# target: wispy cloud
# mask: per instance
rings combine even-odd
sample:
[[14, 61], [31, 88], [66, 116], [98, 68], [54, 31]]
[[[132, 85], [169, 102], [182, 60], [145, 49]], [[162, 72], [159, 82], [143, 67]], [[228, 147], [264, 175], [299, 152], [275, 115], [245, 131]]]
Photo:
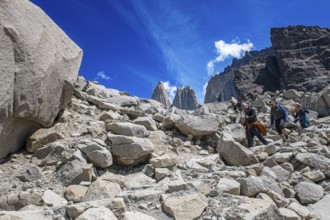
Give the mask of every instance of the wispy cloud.
[[174, 80], [179, 86], [190, 85], [195, 91], [198, 97], [201, 97], [203, 85], [198, 78], [206, 72], [204, 66], [207, 61], [206, 55], [207, 51], [206, 43], [204, 38], [198, 34], [198, 19], [196, 19], [182, 9], [181, 3], [174, 1], [157, 1], [153, 2], [143, 1], [132, 1], [135, 10], [128, 10], [124, 5], [117, 2], [116, 9], [126, 18], [126, 22], [142, 37], [145, 38], [145, 46], [150, 49], [151, 53], [155, 53], [155, 44], [158, 52], [155, 57], [158, 57], [160, 61], [166, 65], [166, 70], [164, 70], [173, 83]]
[[111, 79], [111, 77], [104, 72], [106, 71], [101, 71], [96, 74], [97, 75], [96, 79], [99, 79], [100, 78], [104, 80], [110, 81]]
[[203, 95], [205, 98], [206, 91], [208, 84], [208, 82], [206, 82], [203, 87]]
[[215, 64], [223, 61], [228, 58], [241, 58], [244, 54], [246, 51], [250, 51], [253, 47], [253, 43], [251, 43], [248, 39], [247, 43], [242, 43], [242, 45], [239, 41], [235, 40], [234, 40], [230, 43], [226, 43], [225, 41], [221, 40], [219, 40], [214, 43], [216, 50], [217, 57], [212, 60], [208, 62], [207, 67], [208, 74], [211, 75], [214, 73], [214, 68]]
[[171, 86], [170, 81], [165, 81], [167, 82], [163, 82], [164, 87], [168, 94], [171, 102], [172, 102], [175, 96], [177, 90], [177, 86]]

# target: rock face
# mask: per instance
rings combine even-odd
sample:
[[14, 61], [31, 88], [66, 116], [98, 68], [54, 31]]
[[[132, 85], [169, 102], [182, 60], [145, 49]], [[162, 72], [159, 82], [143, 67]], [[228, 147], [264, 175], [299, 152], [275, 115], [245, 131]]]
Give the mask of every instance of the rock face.
[[8, 154], [15, 151], [22, 146], [27, 136], [31, 134], [35, 129], [52, 125], [59, 112], [64, 109], [71, 98], [73, 89], [70, 83], [75, 83], [82, 56], [82, 51], [42, 10], [34, 5], [30, 1], [10, 0], [5, 0], [0, 2], [0, 58], [1, 62], [0, 73], [0, 112], [1, 116], [0, 121], [0, 141], [1, 145], [0, 152], [0, 158], [4, 157]]
[[164, 104], [165, 108], [169, 108], [170, 106], [170, 102], [168, 94], [162, 82], [160, 81], [159, 81], [153, 92], [151, 99], [155, 100], [163, 104]]
[[186, 86], [182, 88], [177, 88], [176, 96], [175, 97], [173, 101], [173, 106], [174, 106], [181, 109], [188, 110], [193, 110], [197, 109], [198, 105], [195, 93], [193, 89], [189, 86]]
[[330, 81], [330, 29], [317, 27], [295, 26], [290, 26], [286, 28], [271, 28], [271, 38], [272, 46], [276, 52], [275, 54], [279, 70], [282, 76], [283, 83], [282, 87], [295, 89], [305, 91], [313, 91], [317, 92], [329, 85]]
[[231, 66], [228, 67], [221, 73], [212, 77], [209, 81], [206, 91], [204, 103], [216, 102], [229, 100], [231, 96], [241, 99], [254, 98], [266, 91], [273, 91], [281, 89], [296, 89], [302, 91], [318, 92], [330, 84], [330, 29], [314, 26], [310, 27], [302, 26], [291, 26], [284, 28], [271, 28], [271, 37], [272, 47], [259, 51], [246, 52], [245, 56], [241, 60], [234, 59]]

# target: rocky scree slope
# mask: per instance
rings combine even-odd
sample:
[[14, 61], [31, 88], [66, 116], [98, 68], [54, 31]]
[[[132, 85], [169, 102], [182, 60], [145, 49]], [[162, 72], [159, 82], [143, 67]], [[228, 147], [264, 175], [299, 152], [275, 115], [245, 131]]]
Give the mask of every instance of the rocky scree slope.
[[[250, 103], [258, 110], [261, 121], [269, 125], [269, 110], [264, 101], [274, 98], [290, 111], [295, 102], [305, 103], [311, 110], [311, 127], [301, 130], [291, 123], [287, 125], [290, 130], [290, 142], [284, 145], [273, 130], [266, 137], [271, 143], [265, 146], [256, 141], [256, 147], [248, 149], [244, 147], [244, 129], [238, 122], [240, 117], [229, 102], [206, 104], [193, 111], [183, 110], [173, 107], [169, 109], [157, 101], [130, 96], [126, 93], [111, 89], [75, 76], [80, 64], [81, 50], [60, 31], [41, 10], [28, 1], [5, 0], [0, 2], [1, 18], [0, 31], [3, 48], [7, 49], [5, 53], [1, 50], [1, 59], [5, 60], [1, 74], [5, 97], [0, 105], [5, 117], [1, 119], [1, 147], [2, 153], [0, 163], [0, 219], [30, 220], [53, 219], [58, 220], [81, 219], [201, 219], [205, 220], [222, 219], [325, 219], [329, 216], [330, 167], [330, 120], [329, 116], [330, 86], [316, 93], [291, 90], [264, 93]], [[26, 143], [21, 151], [4, 156], [14, 151], [9, 146], [18, 139], [21, 144], [27, 135]], [[35, 42], [33, 37], [36, 32], [42, 42]], [[24, 77], [32, 77], [30, 84], [25, 84]]]
[[[54, 126], [37, 130], [27, 141], [26, 149], [11, 155], [0, 162], [0, 219], [201, 219], [205, 220], [224, 219], [326, 219], [329, 214], [330, 186], [330, 116], [318, 118], [318, 112], [310, 111], [311, 127], [302, 130], [292, 123], [287, 124], [290, 129], [289, 140], [287, 144], [282, 143], [277, 134], [269, 128], [269, 108], [264, 102], [269, 99], [274, 99], [281, 103], [290, 113], [294, 104], [314, 94], [292, 90], [273, 93], [267, 92], [251, 103], [259, 111], [259, 119], [265, 123], [269, 132], [266, 137], [271, 143], [264, 146], [256, 140], [256, 146], [249, 149], [243, 146], [245, 142], [244, 128], [238, 123], [240, 117], [233, 109], [230, 102], [206, 104], [193, 111], [181, 110], [174, 107], [166, 110], [160, 102], [129, 96], [125, 93], [79, 78], [74, 87], [74, 94], [68, 107], [58, 119]], [[314, 93], [320, 103], [330, 91], [329, 87], [319, 93]]]
[[259, 51], [246, 52], [245, 56], [241, 59], [234, 59], [232, 65], [228, 67], [221, 73], [212, 77], [208, 83], [205, 96], [204, 103], [229, 100], [232, 96], [239, 99], [243, 99], [254, 98], [266, 91], [273, 91], [284, 89], [294, 89], [302, 91], [307, 91], [318, 92], [330, 84], [330, 29], [316, 26], [291, 26], [284, 28], [271, 28], [271, 37], [272, 47]]

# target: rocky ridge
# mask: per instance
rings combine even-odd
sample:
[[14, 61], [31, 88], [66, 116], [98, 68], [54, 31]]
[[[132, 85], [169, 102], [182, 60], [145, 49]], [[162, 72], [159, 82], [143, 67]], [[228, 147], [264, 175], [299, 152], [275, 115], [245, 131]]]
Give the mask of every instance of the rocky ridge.
[[152, 94], [151, 99], [155, 100], [163, 104], [164, 104], [165, 108], [170, 108], [170, 102], [168, 94], [162, 82], [160, 81], [159, 81]]
[[[264, 102], [269, 99], [274, 99], [283, 104], [288, 111], [292, 111], [293, 104], [312, 94], [291, 90], [273, 93], [267, 92], [251, 103], [259, 112], [259, 119], [265, 123], [269, 132], [266, 137], [271, 143], [264, 146], [256, 140], [255, 147], [249, 149], [244, 147], [245, 139], [244, 129], [238, 122], [239, 116], [230, 102], [210, 103], [192, 111], [178, 109], [174, 107], [167, 109], [159, 102], [133, 97], [121, 92], [85, 80], [79, 77], [69, 106], [58, 119], [54, 126], [36, 131], [27, 141], [26, 150], [13, 154], [1, 162], [0, 171], [0, 219], [163, 219], [315, 219], [327, 219], [330, 187], [330, 116], [318, 118], [318, 113], [311, 111], [311, 127], [302, 130], [292, 123], [286, 125], [290, 129], [289, 142], [284, 145], [276, 133], [269, 128], [269, 108]], [[330, 90], [329, 88], [317, 94], [321, 101]]]
[[180, 109], [189, 110], [193, 110], [197, 109], [198, 105], [197, 99], [194, 91], [190, 86], [186, 86], [181, 88], [179, 86], [177, 89], [175, 97], [173, 101], [173, 106], [174, 106]]
[[214, 76], [209, 80], [204, 101], [206, 103], [229, 100], [232, 96], [239, 99], [245, 99], [254, 98], [266, 91], [273, 91], [284, 89], [294, 89], [302, 91], [310, 91], [318, 92], [330, 84], [330, 67], [329, 63], [330, 57], [330, 29], [316, 26], [291, 26], [284, 28], [271, 28], [271, 37], [272, 47], [264, 50], [247, 52], [242, 59], [234, 59], [231, 66], [227, 67], [222, 73]]
[[190, 86], [178, 87], [177, 86], [176, 94], [173, 101], [172, 105], [171, 105], [170, 101], [168, 97], [168, 94], [162, 82], [160, 81], [159, 81], [153, 92], [151, 99], [155, 100], [163, 104], [164, 104], [165, 108], [169, 108], [173, 105], [175, 107], [185, 110], [193, 110], [197, 109], [198, 105], [197, 99], [194, 91]]

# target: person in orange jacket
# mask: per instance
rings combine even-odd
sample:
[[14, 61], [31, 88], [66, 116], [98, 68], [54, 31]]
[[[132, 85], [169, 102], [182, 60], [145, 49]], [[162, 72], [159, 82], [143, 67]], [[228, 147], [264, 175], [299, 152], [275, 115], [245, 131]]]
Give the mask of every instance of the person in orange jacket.
[[249, 148], [253, 146], [253, 140], [254, 136], [258, 136], [257, 137], [263, 144], [267, 145], [269, 143], [268, 142], [263, 136], [261, 133], [261, 132], [265, 135], [266, 135], [266, 131], [263, 124], [257, 120], [257, 118], [256, 111], [246, 103], [242, 103], [241, 105], [245, 114], [245, 122], [244, 124], [246, 128], [246, 134], [248, 142], [248, 146]]

